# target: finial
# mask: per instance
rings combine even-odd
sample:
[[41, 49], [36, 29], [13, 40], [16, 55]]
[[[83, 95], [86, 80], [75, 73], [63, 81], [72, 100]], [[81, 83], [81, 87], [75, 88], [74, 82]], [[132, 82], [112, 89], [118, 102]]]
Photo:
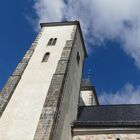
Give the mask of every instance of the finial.
[[90, 81], [91, 77], [91, 69], [89, 69], [88, 72], [88, 78]]

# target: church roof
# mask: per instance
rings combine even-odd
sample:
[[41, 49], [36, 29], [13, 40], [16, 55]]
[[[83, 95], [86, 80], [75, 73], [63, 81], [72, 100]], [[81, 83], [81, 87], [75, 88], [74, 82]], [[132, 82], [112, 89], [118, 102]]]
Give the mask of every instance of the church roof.
[[73, 126], [76, 127], [91, 127], [102, 126], [100, 127], [107, 126], [111, 127], [118, 126], [140, 126], [140, 105], [138, 104], [134, 104], [136, 105], [108, 105], [90, 106], [85, 106], [79, 107], [79, 112], [77, 120], [73, 123]]

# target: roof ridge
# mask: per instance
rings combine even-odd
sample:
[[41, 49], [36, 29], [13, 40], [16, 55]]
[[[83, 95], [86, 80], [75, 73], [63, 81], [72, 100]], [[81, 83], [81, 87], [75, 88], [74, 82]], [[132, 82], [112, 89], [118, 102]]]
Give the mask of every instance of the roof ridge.
[[86, 106], [79, 106], [82, 107], [97, 107], [110, 106], [140, 106], [140, 104], [109, 104], [107, 105], [98, 105]]

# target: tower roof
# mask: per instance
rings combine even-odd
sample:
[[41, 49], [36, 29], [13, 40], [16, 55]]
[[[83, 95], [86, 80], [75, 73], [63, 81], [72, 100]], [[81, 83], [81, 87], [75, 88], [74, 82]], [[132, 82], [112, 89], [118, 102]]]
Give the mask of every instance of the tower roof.
[[81, 91], [92, 90], [94, 97], [98, 105], [99, 105], [99, 102], [97, 97], [96, 90], [92, 83], [91, 84], [91, 80], [89, 78], [87, 79], [82, 79], [81, 86]]
[[92, 87], [93, 86], [90, 80], [91, 79], [83, 79], [81, 83], [81, 87]]

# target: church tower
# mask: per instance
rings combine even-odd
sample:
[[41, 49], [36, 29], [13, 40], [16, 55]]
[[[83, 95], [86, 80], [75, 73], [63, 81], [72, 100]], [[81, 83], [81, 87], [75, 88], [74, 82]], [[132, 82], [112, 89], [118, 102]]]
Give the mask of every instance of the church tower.
[[1, 92], [0, 97], [0, 140], [70, 140], [72, 135], [71, 134], [71, 123], [77, 119], [77, 114], [79, 98], [83, 64], [84, 58], [86, 54], [84, 43], [79, 22], [77, 21], [70, 22], [46, 23], [41, 23], [41, 30], [39, 34], [36, 39], [19, 64], [14, 72], [9, 78], [5, 86]]

